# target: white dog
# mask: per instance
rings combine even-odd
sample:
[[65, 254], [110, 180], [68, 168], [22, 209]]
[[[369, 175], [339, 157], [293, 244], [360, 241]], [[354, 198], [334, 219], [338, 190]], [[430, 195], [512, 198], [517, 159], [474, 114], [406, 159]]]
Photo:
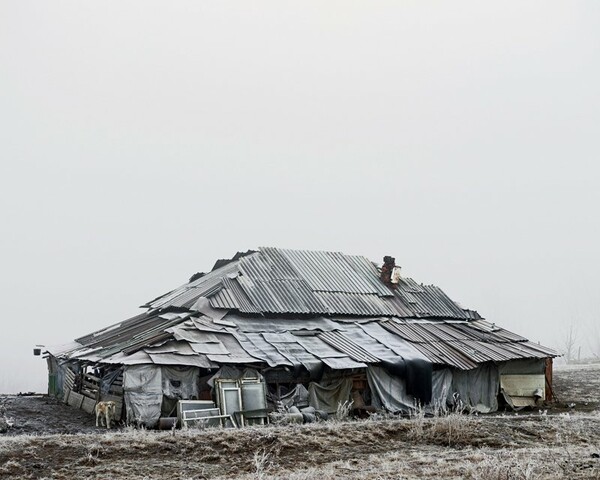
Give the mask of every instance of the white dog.
[[116, 403], [113, 401], [102, 401], [97, 403], [95, 407], [96, 421], [96, 427], [100, 426], [99, 423], [104, 423], [109, 430], [111, 422], [115, 420], [116, 407]]

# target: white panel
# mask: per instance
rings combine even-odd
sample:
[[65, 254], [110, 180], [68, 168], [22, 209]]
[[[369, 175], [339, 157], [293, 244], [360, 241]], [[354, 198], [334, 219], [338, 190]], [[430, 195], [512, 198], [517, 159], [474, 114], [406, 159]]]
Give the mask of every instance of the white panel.
[[545, 398], [545, 375], [501, 375], [500, 380], [501, 387], [506, 393], [512, 397], [533, 397], [536, 390], [541, 390], [541, 398]]

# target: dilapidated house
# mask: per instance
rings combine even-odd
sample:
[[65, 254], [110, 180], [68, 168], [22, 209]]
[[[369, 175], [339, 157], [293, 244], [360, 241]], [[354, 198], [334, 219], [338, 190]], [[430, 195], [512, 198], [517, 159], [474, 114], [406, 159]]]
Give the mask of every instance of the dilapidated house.
[[471, 410], [490, 413], [504, 404], [516, 408], [552, 398], [552, 360], [556, 352], [500, 327], [452, 301], [438, 286], [424, 285], [402, 275], [393, 258], [385, 257], [381, 268], [364, 257], [332, 252], [262, 248], [217, 261], [211, 272], [195, 274], [189, 282], [143, 305], [144, 313], [79, 338], [69, 344], [47, 349], [50, 392], [73, 406], [91, 411], [98, 400], [115, 400], [118, 405], [117, 416], [152, 427], [167, 418], [184, 417], [188, 401], [192, 413], [206, 408], [221, 423], [239, 424], [265, 423], [271, 410], [294, 413], [299, 419], [334, 413], [343, 404], [358, 414], [383, 409], [390, 412], [407, 412], [419, 405], [444, 409], [458, 403]]

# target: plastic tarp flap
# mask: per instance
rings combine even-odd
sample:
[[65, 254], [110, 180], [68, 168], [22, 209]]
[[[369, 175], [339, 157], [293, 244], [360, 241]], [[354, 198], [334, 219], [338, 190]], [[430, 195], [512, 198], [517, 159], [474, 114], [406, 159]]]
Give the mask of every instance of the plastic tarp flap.
[[424, 355], [408, 342], [385, 329], [377, 323], [359, 324], [359, 327], [370, 336], [387, 347], [404, 360], [403, 361], [393, 360], [383, 360], [389, 372], [394, 376], [404, 377], [405, 381], [404, 385], [408, 394], [415, 397], [424, 405], [431, 402], [432, 386], [432, 364]]
[[121, 369], [117, 369], [104, 375], [101, 379], [100, 386], [100, 390], [102, 394], [109, 394], [112, 385], [121, 374], [122, 373]]
[[132, 423], [143, 424], [150, 428], [154, 427], [157, 423], [161, 413], [162, 395], [162, 373], [160, 368], [152, 365], [125, 366], [123, 378], [124, 396], [127, 412], [127, 422]]
[[436, 408], [445, 411], [448, 405], [452, 404], [452, 383], [453, 375], [451, 370], [447, 368], [433, 371], [432, 378], [432, 399], [431, 404]]
[[294, 389], [293, 389], [286, 394], [280, 396], [279, 401], [276, 396], [277, 395], [267, 392], [267, 399], [268, 403], [275, 407], [279, 407], [280, 406], [288, 409], [292, 406], [305, 406], [309, 405], [309, 391], [301, 384], [297, 384]]
[[199, 395], [198, 383], [199, 379], [199, 368], [194, 368], [168, 367], [162, 366], [162, 384], [163, 394], [167, 397], [173, 399], [190, 400], [198, 399]]
[[308, 389], [309, 395], [309, 404], [316, 409], [325, 411], [328, 413], [336, 413], [339, 405], [351, 400], [351, 392], [353, 383], [351, 378], [344, 378], [319, 384], [315, 382], [311, 382]]
[[453, 371], [452, 392], [458, 394], [460, 399], [467, 408], [482, 413], [487, 413], [497, 411], [498, 407], [497, 399], [499, 391], [499, 375], [498, 368], [492, 364], [485, 364], [474, 369], [466, 371], [460, 370]]
[[390, 412], [395, 413], [399, 412], [408, 413], [414, 411], [416, 404], [415, 399], [407, 393], [404, 379], [399, 377], [390, 375], [385, 368], [370, 365], [367, 369], [367, 378], [372, 397], [372, 405], [379, 409], [384, 409]]

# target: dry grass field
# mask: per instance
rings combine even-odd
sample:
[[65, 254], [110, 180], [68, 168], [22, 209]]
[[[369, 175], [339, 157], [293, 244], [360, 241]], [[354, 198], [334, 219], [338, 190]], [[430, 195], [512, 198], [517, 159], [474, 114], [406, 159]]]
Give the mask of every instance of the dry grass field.
[[0, 437], [0, 478], [33, 478], [66, 479], [103, 478], [152, 479], [164, 478], [187, 479], [327, 479], [340, 478], [365, 479], [482, 479], [489, 480], [530, 479], [600, 479], [600, 366], [558, 368], [555, 374], [555, 387], [559, 403], [547, 409], [524, 412], [474, 416], [454, 414], [430, 418], [367, 420], [225, 430], [218, 429], [156, 432], [125, 428], [108, 432], [95, 428], [91, 417], [72, 410], [45, 397], [4, 397], [2, 401], [14, 427]]

